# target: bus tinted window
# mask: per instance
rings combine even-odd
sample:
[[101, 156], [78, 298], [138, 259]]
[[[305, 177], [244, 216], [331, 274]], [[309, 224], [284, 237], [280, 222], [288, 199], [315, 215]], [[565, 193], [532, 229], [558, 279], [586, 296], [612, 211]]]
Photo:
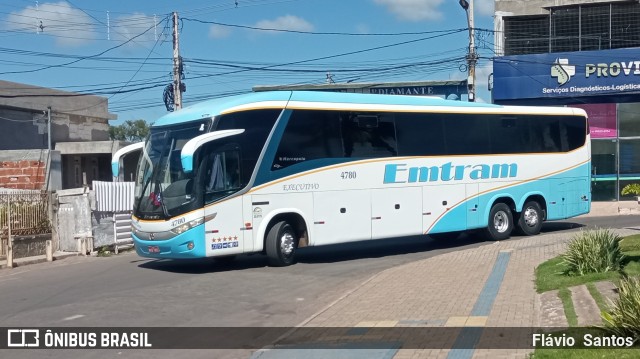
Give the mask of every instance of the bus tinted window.
[[532, 147], [531, 132], [529, 128], [529, 121], [525, 119], [524, 120], [514, 116], [490, 116], [489, 121], [491, 147], [491, 153], [498, 154], [502, 154], [515, 153], [519, 152], [524, 153], [532, 152]]
[[342, 157], [344, 152], [340, 132], [340, 118], [338, 112], [328, 111], [293, 111], [283, 135], [271, 168], [275, 170], [287, 167], [294, 164], [306, 161], [325, 158]]
[[286, 129], [273, 164], [273, 169], [283, 168], [295, 163], [322, 158], [370, 158], [396, 156], [476, 155], [489, 154], [547, 153], [572, 151], [584, 145], [586, 130], [586, 121], [583, 117], [565, 116], [510, 115], [490, 114], [389, 113], [364, 113], [306, 110], [293, 112]]
[[455, 155], [462, 155], [485, 154], [491, 153], [489, 131], [489, 124], [486, 116], [475, 115], [453, 114], [444, 114], [440, 115], [444, 122], [446, 147], [448, 154]]
[[372, 158], [393, 156], [397, 155], [397, 149], [395, 128], [392, 116], [388, 115], [361, 113], [346, 113], [341, 115], [341, 128], [344, 150], [344, 157], [363, 158]]
[[330, 111], [296, 110], [292, 113], [283, 135], [271, 168], [275, 170], [306, 161], [329, 158], [371, 158], [397, 156], [397, 144], [393, 116], [383, 114]]
[[247, 184], [252, 174], [258, 159], [272, 128], [280, 114], [282, 110], [274, 109], [266, 109], [238, 112], [220, 116], [215, 125], [215, 131], [230, 129], [244, 129], [241, 153], [241, 183]]
[[396, 115], [399, 154], [405, 156], [462, 155], [535, 153], [565, 152], [574, 150], [584, 145], [586, 130], [586, 120], [582, 117], [560, 116], [499, 115], [400, 113]]
[[408, 113], [400, 113], [396, 115], [396, 124], [398, 139], [398, 147], [399, 155], [404, 156], [419, 156], [442, 155], [447, 154], [444, 137], [444, 130], [442, 118], [432, 114]]

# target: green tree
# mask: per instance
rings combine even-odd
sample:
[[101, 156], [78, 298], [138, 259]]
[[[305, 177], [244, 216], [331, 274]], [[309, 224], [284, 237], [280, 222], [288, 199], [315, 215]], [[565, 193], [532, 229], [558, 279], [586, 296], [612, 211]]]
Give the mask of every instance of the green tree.
[[149, 126], [144, 120], [140, 119], [138, 120], [126, 120], [123, 124], [116, 126], [109, 126], [109, 135], [112, 140], [115, 140], [131, 142], [137, 142], [141, 141], [145, 139], [149, 132]]

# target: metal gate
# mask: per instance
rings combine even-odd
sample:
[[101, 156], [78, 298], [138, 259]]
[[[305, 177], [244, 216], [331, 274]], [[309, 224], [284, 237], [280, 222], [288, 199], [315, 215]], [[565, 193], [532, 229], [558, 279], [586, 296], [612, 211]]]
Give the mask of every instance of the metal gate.
[[93, 181], [93, 189], [95, 193], [96, 205], [96, 210], [100, 212], [108, 212], [113, 213], [113, 242], [115, 249], [117, 254], [120, 248], [133, 246], [133, 242], [131, 236], [131, 216], [134, 200], [134, 190], [135, 186], [134, 182], [115, 182]]

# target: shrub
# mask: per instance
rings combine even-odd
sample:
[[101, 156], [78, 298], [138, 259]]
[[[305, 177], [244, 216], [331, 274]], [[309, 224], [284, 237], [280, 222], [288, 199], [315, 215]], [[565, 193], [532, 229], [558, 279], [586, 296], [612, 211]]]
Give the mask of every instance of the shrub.
[[562, 255], [563, 262], [567, 268], [564, 274], [571, 275], [584, 275], [590, 273], [601, 273], [609, 271], [619, 271], [622, 267], [622, 261], [624, 257], [620, 249], [619, 243], [622, 238], [616, 234], [607, 229], [590, 230], [583, 231], [573, 237], [569, 244], [567, 252]]
[[640, 341], [640, 278], [622, 278], [618, 289], [619, 293], [619, 297], [616, 301], [612, 303], [611, 309], [602, 313], [605, 324], [603, 329], [615, 335], [629, 337], [633, 337], [636, 342]]
[[621, 195], [625, 196], [627, 195], [631, 195], [640, 196], [640, 183], [633, 183], [626, 185], [621, 191]]

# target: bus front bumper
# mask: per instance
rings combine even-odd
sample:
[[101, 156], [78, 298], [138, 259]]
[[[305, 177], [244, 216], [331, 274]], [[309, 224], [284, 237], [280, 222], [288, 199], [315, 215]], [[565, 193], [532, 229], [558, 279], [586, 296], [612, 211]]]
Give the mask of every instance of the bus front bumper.
[[206, 256], [205, 225], [203, 224], [190, 229], [168, 240], [143, 240], [139, 238], [133, 233], [132, 236], [135, 246], [136, 251], [139, 256], [153, 258], [184, 259], [202, 258]]

